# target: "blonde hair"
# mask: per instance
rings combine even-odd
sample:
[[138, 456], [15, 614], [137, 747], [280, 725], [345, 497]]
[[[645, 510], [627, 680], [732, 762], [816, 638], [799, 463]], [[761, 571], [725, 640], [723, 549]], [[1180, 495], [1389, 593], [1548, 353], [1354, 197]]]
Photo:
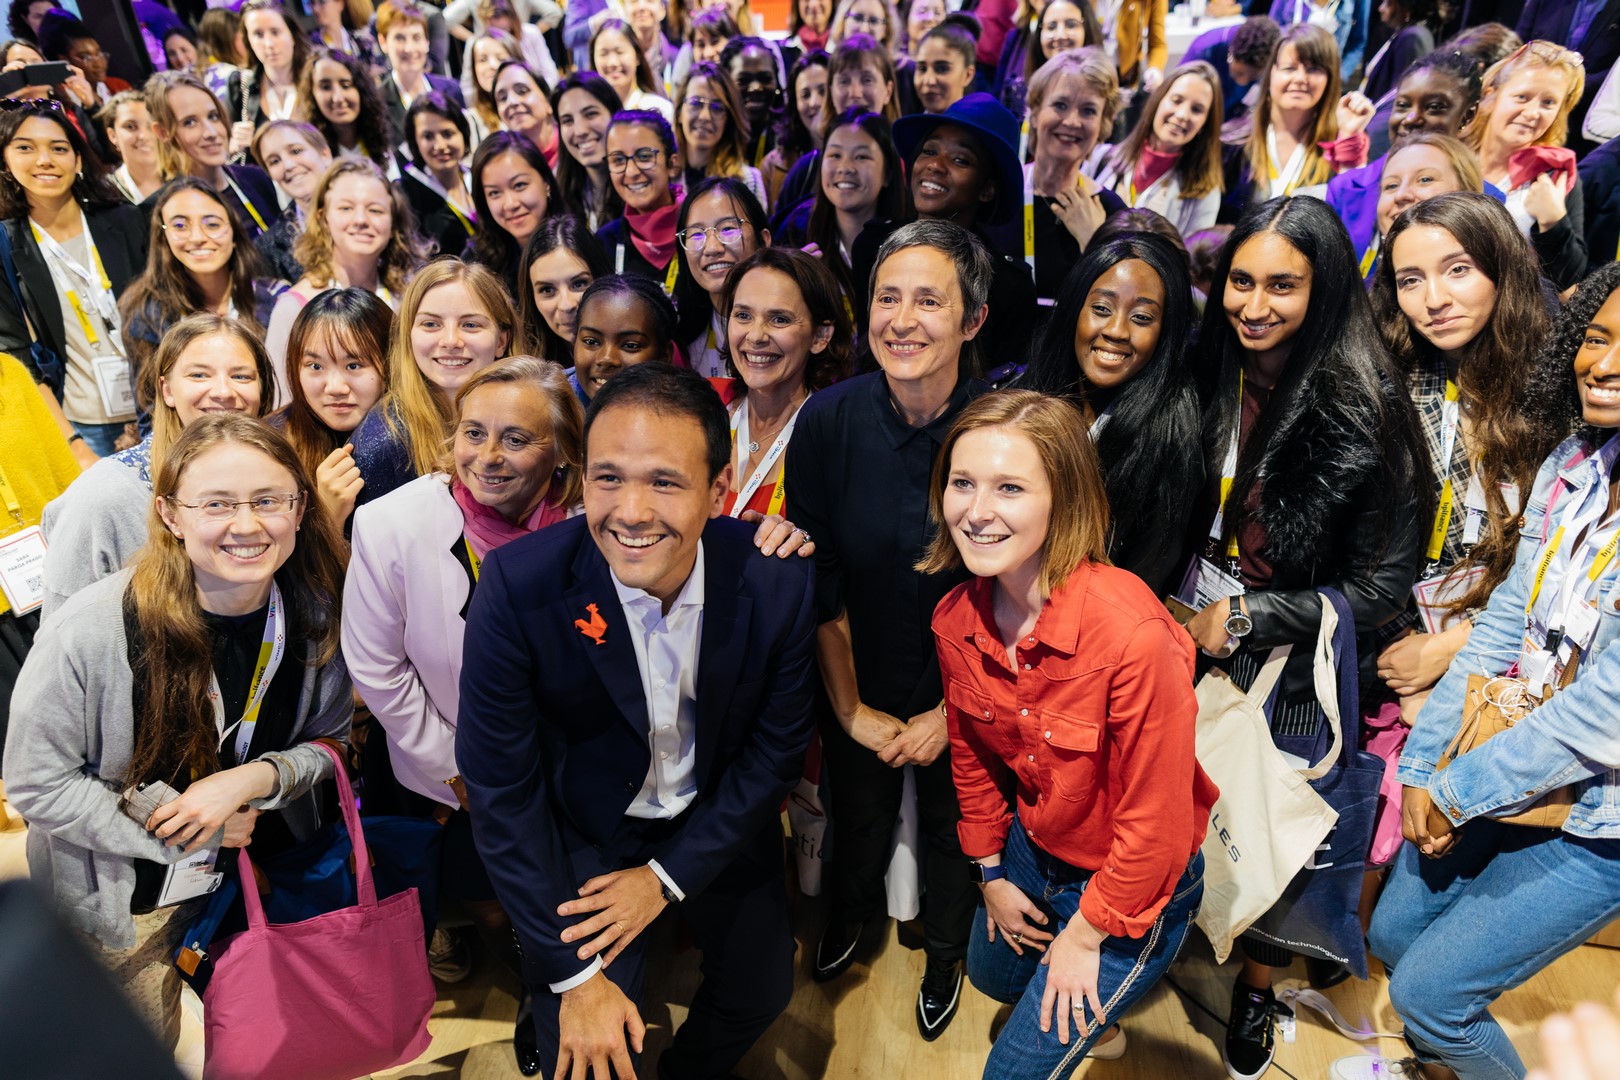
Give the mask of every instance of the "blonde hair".
[[1404, 138], [1391, 147], [1385, 158], [1380, 174], [1380, 181], [1390, 164], [1399, 153], [1416, 146], [1429, 146], [1435, 148], [1446, 158], [1458, 181], [1460, 191], [1483, 193], [1484, 182], [1478, 156], [1456, 137], [1435, 132], [1420, 131]]
[[1580, 54], [1552, 42], [1536, 40], [1524, 44], [1488, 69], [1483, 76], [1480, 102], [1473, 117], [1460, 134], [1461, 141], [1477, 153], [1481, 152], [1495, 104], [1495, 95], [1520, 70], [1542, 68], [1558, 71], [1566, 77], [1566, 88], [1557, 113], [1546, 131], [1532, 145], [1563, 146], [1567, 138], [1569, 115], [1583, 95], [1585, 83], [1584, 63]]
[[1042, 544], [1039, 586], [1043, 600], [1063, 584], [1083, 562], [1108, 565], [1107, 548], [1111, 516], [1099, 459], [1080, 410], [1069, 401], [1030, 390], [1010, 390], [984, 395], [967, 406], [956, 420], [936, 456], [929, 487], [929, 518], [935, 534], [914, 568], [921, 573], [940, 573], [962, 566], [961, 556], [944, 516], [943, 499], [951, 473], [954, 449], [962, 437], [976, 430], [1005, 428], [1028, 437], [1038, 454], [1050, 488], [1051, 506], [1046, 536]]
[[176, 118], [167, 98], [174, 89], [189, 88], [205, 93], [215, 106], [221, 125], [229, 128], [228, 114], [223, 104], [200, 76], [190, 71], [163, 71], [154, 73], [147, 82], [143, 93], [152, 124], [163, 129], [156, 140], [157, 158], [161, 178], [167, 181], [189, 172], [186, 156], [179, 150], [176, 134]]
[[384, 417], [391, 433], [406, 443], [415, 475], [427, 475], [441, 466], [453, 433], [455, 418], [451, 407], [430, 383], [417, 365], [410, 331], [425, 295], [440, 284], [462, 282], [507, 338], [507, 349], [512, 345], [517, 319], [505, 287], [496, 275], [481, 265], [444, 257], [429, 264], [411, 282], [401, 302], [389, 361], [390, 385], [382, 403]]
[[306, 276], [320, 288], [335, 286], [332, 237], [325, 218], [327, 200], [332, 187], [342, 176], [357, 175], [373, 179], [387, 192], [391, 210], [390, 240], [378, 259], [378, 281], [395, 295], [404, 290], [407, 280], [426, 260], [425, 244], [416, 233], [414, 218], [401, 187], [391, 185], [376, 164], [368, 159], [343, 158], [335, 161], [321, 177], [313, 197], [311, 210], [294, 244], [294, 257], [305, 269]]
[[[454, 427], [459, 424], [466, 400], [477, 390], [485, 386], [503, 384], [524, 385], [545, 395], [556, 468], [545, 499], [550, 505], [568, 508], [581, 503], [583, 494], [584, 411], [563, 367], [554, 362], [522, 354], [501, 360], [475, 374], [457, 391]], [[452, 454], [448, 447], [441, 470], [454, 473]]]
[[376, 8], [375, 29], [376, 36], [380, 42], [395, 28], [406, 25], [415, 25], [420, 27], [426, 35], [428, 31], [428, 16], [421, 8], [404, 0], [387, 0]]
[[250, 146], [250, 153], [255, 163], [261, 168], [266, 168], [261, 147], [262, 141], [270, 134], [278, 130], [283, 130], [295, 133], [302, 138], [314, 149], [326, 153], [330, 159], [331, 151], [325, 138], [314, 125], [306, 121], [289, 119], [270, 120], [259, 126], [254, 133]]
[[259, 385], [259, 402], [255, 417], [262, 418], [272, 410], [275, 385], [272, 362], [260, 336], [241, 321], [209, 313], [199, 313], [188, 316], [176, 323], [166, 332], [145, 368], [146, 392], [150, 394], [152, 427], [151, 460], [155, 463], [163, 460], [170, 446], [178, 440], [184, 427], [176, 411], [164, 401], [160, 381], [173, 369], [187, 349], [200, 339], [216, 336], [233, 338], [242, 344], [253, 358]]
[[1116, 67], [1102, 47], [1090, 45], [1060, 52], [1042, 65], [1028, 83], [1026, 98], [1030, 122], [1029, 154], [1033, 158], [1037, 141], [1033, 119], [1043, 105], [1045, 97], [1057, 81], [1071, 74], [1104, 100], [1100, 128], [1103, 135], [1107, 134], [1122, 103]]
[[1295, 188], [1327, 182], [1332, 171], [1318, 144], [1336, 141], [1338, 134], [1336, 108], [1342, 91], [1340, 54], [1335, 37], [1320, 27], [1305, 22], [1285, 28], [1273, 49], [1260, 80], [1260, 94], [1252, 113], [1254, 118], [1245, 151], [1250, 167], [1251, 182], [1270, 177], [1272, 165], [1267, 147], [1267, 134], [1270, 128], [1271, 77], [1283, 47], [1293, 47], [1298, 63], [1325, 70], [1329, 78], [1322, 96], [1316, 106], [1313, 128], [1304, 140], [1305, 160]]

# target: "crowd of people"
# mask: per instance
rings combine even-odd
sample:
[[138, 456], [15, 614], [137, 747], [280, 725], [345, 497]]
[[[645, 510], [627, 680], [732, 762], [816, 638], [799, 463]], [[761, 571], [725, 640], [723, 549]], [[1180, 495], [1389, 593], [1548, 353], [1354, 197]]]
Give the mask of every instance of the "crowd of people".
[[[788, 1006], [796, 966], [781, 810], [808, 778], [827, 814], [824, 924], [802, 967], [818, 982], [842, 979], [887, 911], [895, 845], [911, 845], [926, 963], [914, 1007], [919, 1038], [938, 1039], [971, 986], [1013, 1010], [987, 1050], [986, 1078], [1067, 1077], [1084, 1057], [1123, 1057], [1130, 1010], [1172, 966], [1201, 911], [1212, 813], [1245, 793], [1201, 764], [1208, 679], [1260, 700], [1283, 767], [1332, 766], [1345, 730], [1384, 770], [1363, 882], [1333, 913], [1383, 966], [1407, 1050], [1335, 1062], [1333, 1078], [1521, 1079], [1527, 1070], [1490, 1006], [1620, 914], [1620, 433], [1620, 7], [1587, 0], [1450, 6], [1442, 0], [1210, 0], [1216, 25], [1170, 56], [1166, 0], [793, 0], [786, 33], [768, 32], [745, 0], [319, 0], [135, 6], [149, 63], [115, 77], [95, 28], [46, 0], [13, 0], [0, 74], [65, 76], [0, 98], [0, 725], [6, 798], [29, 824], [28, 868], [172, 1047], [181, 1019], [176, 948], [242, 847], [267, 864], [321, 829], [324, 784], [357, 784], [365, 810], [441, 825], [436, 894], [466, 925], [427, 925], [422, 962], [449, 984], [484, 957], [522, 989], [512, 1048], [525, 1075], [633, 1077], [645, 1030], [639, 1003], [653, 920], [675, 907], [703, 958], [703, 979], [657, 1075], [725, 1077]], [[1221, 1057], [1232, 1080], [1266, 1075], [1278, 1043], [1276, 979], [1296, 961], [1324, 989], [1366, 968], [1317, 944], [1286, 894], [1242, 933]], [[1330, 710], [1318, 646], [1326, 602], [1355, 651]], [[344, 776], [318, 741], [347, 749]]]

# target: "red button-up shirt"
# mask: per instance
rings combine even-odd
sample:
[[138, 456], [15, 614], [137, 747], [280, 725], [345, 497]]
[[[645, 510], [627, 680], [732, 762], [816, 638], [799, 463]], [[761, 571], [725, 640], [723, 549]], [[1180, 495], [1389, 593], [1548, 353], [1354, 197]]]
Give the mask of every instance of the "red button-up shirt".
[[1081, 899], [1080, 913], [1094, 926], [1113, 936], [1139, 937], [1152, 926], [1205, 834], [1217, 789], [1195, 760], [1194, 648], [1191, 640], [1137, 576], [1116, 568], [1084, 563], [1051, 595], [1031, 634], [1015, 644], [1016, 664], [1011, 667], [992, 610], [993, 581], [978, 578], [953, 590], [938, 605], [932, 621], [944, 679], [953, 773], [963, 816], [958, 829], [963, 850], [972, 859], [1001, 852], [1015, 809], [1032, 843], [1074, 867], [1095, 871]]

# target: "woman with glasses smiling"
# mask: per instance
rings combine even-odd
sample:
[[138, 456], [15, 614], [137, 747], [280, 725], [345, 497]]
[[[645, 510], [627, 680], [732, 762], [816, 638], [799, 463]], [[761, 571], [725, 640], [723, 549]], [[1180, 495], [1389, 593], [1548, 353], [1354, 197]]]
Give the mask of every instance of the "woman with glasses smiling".
[[235, 870], [235, 851], [252, 842], [255, 856], [276, 853], [313, 834], [319, 823], [309, 791], [333, 773], [332, 760], [314, 740], [346, 741], [353, 714], [351, 682], [338, 652], [345, 544], [319, 501], [307, 498], [313, 481], [286, 440], [262, 422], [241, 416], [211, 416], [197, 422], [159, 463], [141, 518], [145, 542], [130, 565], [81, 592], [67, 607], [69, 617], [45, 624], [18, 680], [7, 744], [8, 796], [31, 823], [28, 853], [32, 877], [93, 943], [147, 1024], [173, 1049], [179, 1036], [181, 979], [171, 957], [218, 876]]
[[[137, 389], [143, 385], [144, 373], [167, 330], [190, 314], [204, 312], [239, 319], [263, 333], [275, 304], [286, 283], [270, 277], [253, 244], [249, 243], [239, 221], [224, 205], [218, 194], [198, 179], [186, 177], [171, 182], [155, 196], [148, 240], [149, 259], [144, 272], [132, 283], [121, 300], [124, 346]], [[142, 435], [150, 433], [152, 402], [137, 392], [136, 401]]]
[[768, 197], [760, 171], [746, 162], [747, 123], [743, 115], [736, 86], [724, 68], [714, 62], [698, 62], [677, 94], [678, 109], [677, 142], [684, 165], [684, 177], [688, 188], [694, 188], [706, 177], [738, 177], [762, 205], [768, 204]]
[[758, 250], [772, 243], [764, 211], [754, 193], [737, 177], [711, 177], [699, 183], [680, 208], [677, 223], [676, 279], [673, 295], [679, 315], [677, 340], [686, 344], [686, 362], [705, 377], [712, 378], [728, 375], [722, 298], [730, 270]]
[[676, 235], [682, 192], [678, 184], [681, 159], [672, 129], [661, 113], [645, 110], [626, 110], [615, 114], [608, 128], [606, 162], [610, 179], [625, 208], [623, 215], [600, 228], [597, 234], [613, 261], [614, 273], [639, 275], [662, 282], [666, 293], [673, 293], [677, 274]]

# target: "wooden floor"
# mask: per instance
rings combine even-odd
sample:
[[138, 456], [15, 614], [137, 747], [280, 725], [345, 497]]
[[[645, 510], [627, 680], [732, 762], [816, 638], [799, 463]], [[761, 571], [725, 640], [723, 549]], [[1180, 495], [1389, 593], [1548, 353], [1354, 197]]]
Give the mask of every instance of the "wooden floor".
[[[917, 1034], [912, 1010], [924, 960], [911, 926], [888, 925], [880, 936], [874, 928], [857, 965], [830, 986], [811, 982], [805, 965], [820, 924], [820, 902], [800, 899], [795, 906], [800, 968], [792, 1004], [736, 1071], [748, 1080], [876, 1079], [893, 1080], [972, 1080], [979, 1075], [1002, 1009], [967, 986], [959, 1015], [938, 1042], [926, 1043]], [[1224, 1017], [1236, 962], [1217, 967], [1207, 946], [1195, 932], [1170, 976], [1194, 1001], [1162, 982], [1124, 1021], [1130, 1048], [1122, 1061], [1083, 1063], [1076, 1075], [1100, 1080], [1198, 1080], [1223, 1077], [1218, 1044], [1224, 1028], [1198, 1005]], [[519, 1077], [509, 1043], [516, 1005], [511, 979], [482, 961], [467, 981], [441, 990], [430, 1026], [434, 1043], [418, 1061], [378, 1076], [487, 1079]], [[1620, 951], [1585, 945], [1501, 1000], [1493, 1011], [1530, 1065], [1540, 1061], [1534, 1030], [1542, 1017], [1582, 999], [1608, 999], [1620, 980]], [[678, 927], [668, 918], [653, 927], [655, 961], [649, 965], [646, 1018], [651, 1028], [641, 1076], [653, 1078], [657, 1053], [665, 1046], [697, 982], [697, 953], [679, 950]], [[1343, 1037], [1308, 1015], [1301, 1015], [1296, 1043], [1279, 1046], [1272, 1079], [1324, 1080], [1337, 1057], [1373, 1050]], [[1380, 971], [1370, 981], [1344, 983], [1326, 993], [1351, 1022], [1367, 1028], [1399, 1030]], [[25, 874], [21, 833], [0, 834], [0, 877]], [[195, 1069], [201, 1054], [195, 1018], [189, 1017], [179, 1056]], [[1283, 983], [1303, 983], [1302, 964]]]

